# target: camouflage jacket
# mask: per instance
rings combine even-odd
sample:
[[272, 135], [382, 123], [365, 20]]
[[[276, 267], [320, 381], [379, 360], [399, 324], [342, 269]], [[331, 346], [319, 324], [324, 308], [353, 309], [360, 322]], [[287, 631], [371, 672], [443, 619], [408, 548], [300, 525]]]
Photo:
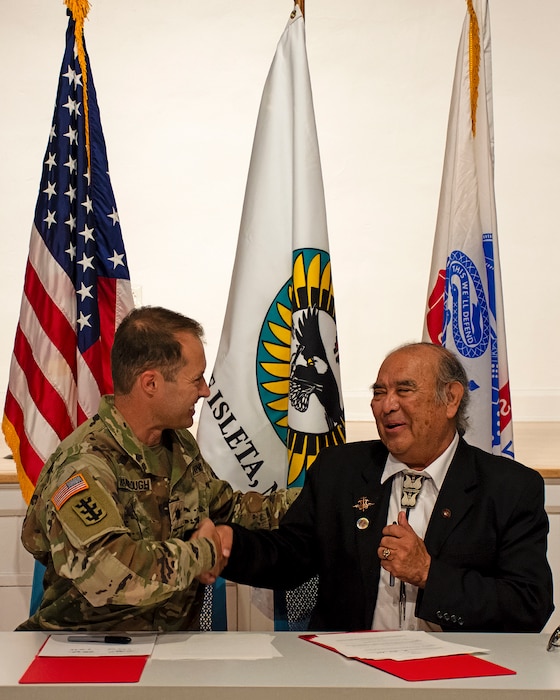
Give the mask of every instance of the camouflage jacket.
[[79, 630], [144, 630], [167, 631], [197, 628], [204, 591], [195, 577], [213, 566], [216, 554], [213, 542], [206, 538], [189, 541], [190, 533], [208, 516], [217, 523], [236, 523], [250, 527], [274, 528], [300, 489], [294, 489], [265, 496], [252, 492], [245, 494], [233, 491], [228, 482], [218, 479], [201, 455], [194, 437], [187, 431], [163, 431], [168, 445], [168, 460], [159, 460], [157, 452], [138, 441], [113, 404], [112, 397], [102, 397], [98, 414], [63, 441], [42, 470], [23, 525], [22, 543], [46, 567], [43, 598], [39, 609], [17, 629]]

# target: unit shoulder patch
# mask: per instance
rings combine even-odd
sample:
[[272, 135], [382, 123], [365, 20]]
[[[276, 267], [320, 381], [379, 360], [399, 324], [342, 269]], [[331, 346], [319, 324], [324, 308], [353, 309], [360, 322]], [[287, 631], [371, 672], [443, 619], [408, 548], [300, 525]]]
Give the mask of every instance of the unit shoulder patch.
[[111, 494], [98, 478], [92, 474], [89, 467], [83, 465], [79, 472], [65, 482], [66, 485], [74, 478], [79, 476], [83, 482], [87, 484], [87, 489], [77, 489], [67, 498], [63, 495], [60, 500], [64, 502], [57, 512], [57, 518], [74, 547], [83, 548], [109, 533], [124, 533], [128, 530], [118, 506]]
[[72, 509], [86, 526], [94, 525], [101, 521], [107, 514], [107, 512], [99, 502], [91, 496], [84, 496], [74, 504], [72, 504]]

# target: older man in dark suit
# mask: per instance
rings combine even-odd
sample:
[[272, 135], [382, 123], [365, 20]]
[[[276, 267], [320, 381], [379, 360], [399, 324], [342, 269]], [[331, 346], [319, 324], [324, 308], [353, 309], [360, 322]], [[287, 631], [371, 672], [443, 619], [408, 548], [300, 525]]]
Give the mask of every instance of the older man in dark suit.
[[323, 450], [308, 473], [305, 486], [275, 532], [249, 532], [238, 526], [217, 527], [232, 555], [223, 575], [229, 579], [262, 587], [289, 589], [319, 574], [318, 600], [309, 627], [316, 630], [411, 629], [470, 631], [540, 632], [552, 612], [552, 575], [546, 558], [548, 521], [544, 508], [544, 483], [539, 473], [514, 461], [495, 456], [467, 444], [462, 437], [467, 424], [468, 381], [463, 368], [452, 352], [435, 345], [420, 343], [400, 347], [384, 360], [373, 388], [372, 408], [381, 440], [349, 444]]

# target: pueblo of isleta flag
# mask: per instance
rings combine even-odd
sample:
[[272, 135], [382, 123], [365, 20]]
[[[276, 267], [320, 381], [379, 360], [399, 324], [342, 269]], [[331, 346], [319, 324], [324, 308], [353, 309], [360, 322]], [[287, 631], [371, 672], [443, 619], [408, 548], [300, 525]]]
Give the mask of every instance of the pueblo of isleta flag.
[[2, 429], [15, 460], [23, 496], [28, 502], [43, 464], [61, 440], [97, 410], [100, 394], [111, 393], [110, 352], [116, 327], [133, 305], [129, 275], [116, 205], [109, 177], [106, 151], [93, 81], [83, 37], [83, 24], [90, 5], [83, 0], [66, 0], [70, 15], [52, 125], [46, 151], [32, 229], [20, 313], [11, 365]]
[[295, 7], [278, 45], [263, 92], [251, 158], [235, 262], [223, 330], [210, 385], [210, 395], [203, 405], [197, 434], [203, 455], [220, 475], [241, 490], [255, 489], [261, 492], [302, 484], [307, 470], [322, 447], [344, 442], [345, 434], [333, 289], [322, 176], [306, 50], [304, 21], [299, 7]]
[[428, 293], [423, 339], [445, 346], [457, 353], [466, 368], [471, 387], [470, 427], [466, 435], [469, 442], [493, 453], [513, 457], [513, 434], [497, 231], [494, 185], [494, 171], [490, 25], [487, 0], [467, 0], [467, 9], [458, 52], [449, 119], [446, 150]]

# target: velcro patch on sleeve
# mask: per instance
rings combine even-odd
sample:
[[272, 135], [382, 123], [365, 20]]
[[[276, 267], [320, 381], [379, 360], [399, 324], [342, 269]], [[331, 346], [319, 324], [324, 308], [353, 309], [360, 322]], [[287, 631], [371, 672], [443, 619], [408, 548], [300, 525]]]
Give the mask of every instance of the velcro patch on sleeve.
[[78, 492], [89, 489], [89, 486], [82, 474], [79, 473], [72, 476], [57, 489], [51, 498], [52, 502], [58, 511], [66, 501]]
[[101, 521], [107, 514], [101, 502], [90, 496], [85, 496], [78, 501], [77, 503], [72, 505], [72, 509], [86, 526], [94, 525]]
[[56, 513], [57, 518], [73, 547], [82, 550], [106, 535], [112, 533], [125, 533], [129, 532], [118, 506], [113, 497], [111, 492], [92, 472], [91, 467], [82, 465], [79, 475], [88, 486], [87, 490], [74, 492], [65, 502]]

